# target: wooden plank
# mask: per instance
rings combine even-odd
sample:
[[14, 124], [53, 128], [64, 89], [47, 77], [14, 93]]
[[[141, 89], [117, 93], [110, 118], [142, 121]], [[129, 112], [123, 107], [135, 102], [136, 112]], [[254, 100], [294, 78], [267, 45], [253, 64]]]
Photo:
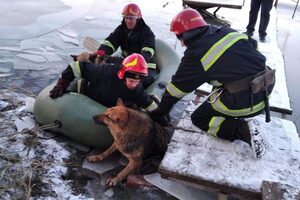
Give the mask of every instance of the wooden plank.
[[213, 7], [224, 7], [237, 9], [241, 9], [244, 3], [244, 0], [183, 0], [183, 5], [186, 5], [193, 8], [198, 9], [205, 9]]
[[221, 184], [202, 179], [197, 178], [199, 177], [193, 176], [188, 176], [181, 174], [170, 172], [167, 168], [161, 167], [159, 169], [159, 173], [161, 174], [162, 178], [164, 178], [172, 180], [197, 187], [208, 190], [209, 191], [213, 191], [219, 193], [225, 193], [229, 195], [233, 195], [244, 198], [245, 199], [250, 199], [257, 200], [261, 199], [261, 193], [257, 191], [253, 190], [244, 190], [240, 188], [232, 186], [228, 184]]
[[279, 184], [281, 183], [275, 182], [263, 181], [262, 186], [262, 199], [265, 200], [274, 200], [291, 199], [300, 199], [300, 188], [296, 188], [289, 185]]
[[183, 113], [183, 117], [179, 122], [163, 159], [159, 168], [159, 173], [165, 178], [197, 186], [200, 188], [210, 188], [216, 191], [240, 196], [244, 198], [257, 199], [261, 199], [261, 188], [263, 180], [285, 183], [289, 183], [296, 187], [300, 187], [300, 173], [299, 169], [300, 161], [300, 143], [295, 125], [290, 121], [274, 117], [270, 123], [265, 123], [263, 115], [255, 117], [259, 123], [259, 129], [265, 140], [268, 145], [266, 153], [261, 159], [256, 160], [253, 155], [250, 146], [245, 142], [238, 140], [230, 142], [210, 136], [193, 125], [190, 119], [191, 113], [198, 107], [190, 102], [186, 109]]

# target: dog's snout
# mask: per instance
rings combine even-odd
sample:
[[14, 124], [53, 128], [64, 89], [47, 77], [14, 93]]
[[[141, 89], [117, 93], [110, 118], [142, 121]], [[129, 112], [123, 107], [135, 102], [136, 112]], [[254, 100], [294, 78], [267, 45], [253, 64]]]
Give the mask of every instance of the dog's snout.
[[96, 122], [98, 122], [98, 116], [96, 115], [97, 116], [93, 116], [93, 120]]
[[95, 115], [97, 116], [93, 116], [93, 120], [98, 124], [105, 125], [103, 121], [101, 120], [99, 115]]

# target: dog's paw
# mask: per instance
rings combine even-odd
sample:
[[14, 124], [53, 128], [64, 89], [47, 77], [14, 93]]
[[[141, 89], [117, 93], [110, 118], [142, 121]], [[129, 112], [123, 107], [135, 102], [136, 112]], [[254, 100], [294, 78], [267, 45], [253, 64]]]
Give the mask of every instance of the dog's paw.
[[108, 178], [106, 182], [106, 185], [110, 187], [116, 186], [120, 181], [118, 178], [119, 177], [115, 177], [113, 178]]
[[91, 162], [102, 161], [104, 159], [102, 155], [93, 155], [88, 157], [87, 156], [87, 160]]
[[82, 62], [87, 62], [89, 60], [89, 56], [90, 56], [88, 52], [84, 52], [80, 54], [77, 56], [77, 61]]

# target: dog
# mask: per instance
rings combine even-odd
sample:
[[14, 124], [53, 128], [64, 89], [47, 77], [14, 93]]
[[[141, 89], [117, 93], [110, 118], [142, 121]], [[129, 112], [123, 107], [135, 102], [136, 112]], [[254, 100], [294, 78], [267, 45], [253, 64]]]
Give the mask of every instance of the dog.
[[100, 56], [96, 54], [91, 54], [87, 52], [83, 52], [77, 55], [69, 55], [72, 57], [73, 61], [84, 62], [92, 62], [96, 64], [103, 64], [107, 63], [114, 64], [118, 66], [122, 64], [123, 59], [122, 57], [106, 55]]
[[163, 156], [166, 150], [171, 137], [169, 131], [152, 120], [146, 113], [125, 107], [121, 99], [118, 99], [116, 107], [109, 108], [103, 113], [93, 117], [96, 123], [105, 125], [109, 128], [114, 140], [113, 144], [106, 150], [102, 154], [89, 156], [87, 160], [91, 162], [101, 161], [117, 150], [127, 158], [129, 162], [125, 168], [114, 177], [107, 180], [106, 183], [109, 186], [114, 186], [127, 177], [131, 173], [132, 173], [140, 167], [142, 163], [142, 159], [155, 155]]

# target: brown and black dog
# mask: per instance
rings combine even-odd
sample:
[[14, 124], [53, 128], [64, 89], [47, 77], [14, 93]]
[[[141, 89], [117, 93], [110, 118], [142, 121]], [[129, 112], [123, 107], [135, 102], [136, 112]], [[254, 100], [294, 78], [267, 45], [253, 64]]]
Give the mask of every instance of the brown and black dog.
[[154, 155], [159, 155], [163, 156], [166, 150], [171, 137], [169, 132], [167, 129], [163, 128], [155, 122], [145, 113], [125, 107], [121, 99], [119, 99], [116, 106], [108, 109], [103, 113], [93, 117], [96, 123], [103, 124], [109, 128], [114, 139], [113, 144], [105, 151], [102, 154], [89, 156], [87, 160], [92, 162], [99, 161], [104, 159], [118, 149], [129, 161], [126, 167], [114, 177], [107, 180], [106, 184], [110, 186], [115, 186], [119, 182], [125, 179], [129, 174], [133, 172], [141, 166], [143, 158]]

